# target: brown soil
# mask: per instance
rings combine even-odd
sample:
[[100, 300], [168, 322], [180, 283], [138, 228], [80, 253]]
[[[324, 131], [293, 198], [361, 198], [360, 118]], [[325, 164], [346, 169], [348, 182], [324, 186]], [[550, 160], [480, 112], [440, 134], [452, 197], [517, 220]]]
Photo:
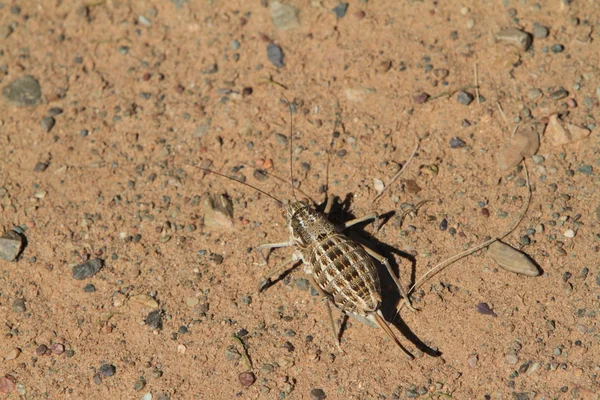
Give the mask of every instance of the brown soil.
[[[3, 98], [0, 113], [0, 226], [6, 231], [19, 225], [28, 242], [17, 262], [0, 262], [0, 312], [2, 328], [0, 375], [9, 399], [138, 399], [150, 392], [154, 399], [319, 398], [318, 388], [330, 399], [479, 398], [505, 399], [598, 398], [600, 268], [598, 264], [600, 140], [594, 123], [598, 112], [598, 15], [595, 1], [518, 1], [353, 1], [341, 19], [332, 10], [338, 1], [289, 1], [299, 12], [299, 26], [289, 30], [276, 29], [268, 6], [257, 1], [128, 1], [8, 1], [0, 8], [2, 86], [29, 74], [40, 83], [43, 95], [36, 106], [17, 107]], [[255, 245], [289, 240], [277, 203], [254, 190], [186, 165], [211, 160], [214, 170], [239, 177], [277, 197], [290, 199], [288, 148], [277, 134], [289, 135], [290, 118], [283, 94], [295, 104], [293, 168], [302, 190], [322, 202], [324, 184], [348, 206], [334, 209], [334, 221], [375, 211], [389, 217], [375, 237], [370, 226], [352, 231], [394, 262], [407, 286], [438, 262], [505, 231], [524, 208], [528, 193], [522, 168], [499, 172], [496, 158], [518, 122], [542, 133], [550, 114], [561, 113], [562, 122], [593, 128], [590, 137], [576, 143], [552, 148], [543, 134], [538, 158], [526, 160], [532, 183], [532, 202], [522, 222], [504, 241], [528, 254], [544, 272], [535, 279], [502, 271], [481, 251], [439, 272], [411, 296], [419, 312], [404, 310], [394, 319], [397, 296], [384, 272], [384, 314], [412, 340], [400, 337], [417, 359], [409, 362], [383, 332], [349, 319], [342, 334], [343, 355], [335, 348], [322, 302], [304, 287], [300, 267], [259, 295], [256, 288], [267, 267], [258, 266]], [[233, 201], [234, 215], [232, 228], [204, 225], [206, 196], [225, 192]], [[512, 26], [533, 33], [536, 23], [550, 29], [547, 38], [535, 38], [528, 52], [495, 41], [494, 34]], [[402, 176], [375, 205], [374, 178], [387, 182], [419, 141], [420, 149]], [[71, 267], [93, 258], [104, 260], [104, 267], [90, 279], [74, 280]], [[233, 336], [241, 331], [256, 382], [244, 389], [239, 375], [249, 369]], [[279, 69], [266, 58], [269, 40], [283, 49], [285, 66]], [[475, 65], [482, 102], [461, 103], [456, 99], [461, 89], [475, 96]], [[48, 133], [40, 124], [53, 106], [64, 109]], [[281, 248], [270, 257], [271, 268], [286, 259], [293, 251]], [[156, 308], [162, 312], [162, 328], [144, 323]], [[253, 168], [268, 168], [272, 159], [269, 178], [257, 180]], [[498, 317], [478, 312], [477, 304], [486, 302]], [[106, 363], [116, 367], [114, 376], [104, 376], [99, 368]], [[424, 200], [430, 201], [402, 219], [404, 211]], [[451, 148], [453, 137], [464, 141], [464, 147]], [[39, 161], [48, 163], [47, 170], [34, 169]], [[561, 86], [569, 95], [555, 94]], [[439, 230], [444, 218], [449, 229]], [[91, 283], [95, 292], [82, 290]]]

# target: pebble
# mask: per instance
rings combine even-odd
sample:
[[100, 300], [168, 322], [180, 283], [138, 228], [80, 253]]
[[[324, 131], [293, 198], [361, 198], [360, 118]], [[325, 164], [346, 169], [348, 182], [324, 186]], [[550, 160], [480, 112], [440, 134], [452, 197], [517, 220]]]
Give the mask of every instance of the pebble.
[[534, 38], [538, 39], [542, 39], [547, 37], [549, 35], [549, 31], [548, 28], [538, 23], [534, 23], [532, 33]]
[[16, 386], [14, 381], [11, 376], [8, 375], [1, 378], [0, 379], [0, 393], [5, 394], [9, 394], [14, 391]]
[[474, 99], [474, 97], [472, 94], [465, 91], [460, 91], [458, 94], [457, 99], [459, 103], [464, 105], [468, 105], [472, 103]]
[[47, 115], [53, 117], [57, 116], [63, 113], [64, 112], [62, 108], [58, 107], [53, 107], [48, 110]]
[[48, 347], [44, 344], [42, 344], [37, 347], [36, 346], [35, 354], [39, 356], [43, 356], [46, 355], [49, 351]]
[[582, 173], [586, 175], [591, 175], [593, 171], [593, 167], [590, 165], [584, 165], [579, 167], [578, 168], [578, 172]]
[[336, 15], [337, 18], [340, 19], [344, 17], [346, 15], [349, 4], [350, 3], [339, 3], [337, 6], [332, 9], [332, 10]]
[[478, 355], [474, 354], [476, 355], [471, 355], [467, 360], [469, 367], [474, 368], [476, 368], [478, 363]]
[[322, 389], [318, 388], [311, 389], [310, 396], [311, 400], [323, 400], [327, 397], [325, 393]]
[[442, 232], [443, 231], [447, 230], [448, 226], [448, 222], [446, 218], [444, 218], [440, 223], [439, 228]]
[[570, 229], [564, 232], [564, 236], [568, 238], [572, 238], [575, 237], [575, 233], [574, 230]]
[[504, 30], [503, 30], [495, 35], [496, 40], [500, 43], [516, 47], [522, 51], [527, 51], [531, 45], [533, 40], [532, 35], [528, 33], [515, 28], [509, 28]]
[[284, 31], [287, 30], [298, 28], [300, 25], [298, 17], [299, 11], [298, 9], [292, 6], [287, 4], [283, 4], [278, 1], [270, 1], [269, 4], [269, 9], [271, 18], [277, 29]]
[[42, 94], [39, 82], [31, 75], [27, 75], [14, 80], [2, 89], [2, 96], [11, 104], [17, 106], [32, 106], [38, 104]]
[[508, 364], [512, 365], [516, 365], [517, 364], [519, 360], [517, 356], [514, 354], [507, 354], [506, 356], [506, 360]]
[[65, 347], [63, 344], [59, 343], [53, 343], [50, 348], [53, 354], [58, 355], [60, 355], [64, 353], [65, 351]]
[[92, 277], [99, 272], [103, 265], [103, 260], [99, 259], [93, 259], [84, 263], [74, 266], [72, 270], [72, 274], [74, 279], [79, 280], [87, 279]]
[[153, 398], [152, 394], [149, 392], [146, 393], [142, 396], [140, 400], [152, 400]]
[[564, 46], [561, 44], [556, 44], [551, 46], [551, 51], [556, 54], [560, 53], [564, 51]]
[[569, 92], [563, 88], [562, 87], [558, 89], [550, 94], [549, 97], [553, 100], [560, 100], [566, 98], [569, 94]]
[[288, 138], [287, 136], [280, 133], [276, 133], [275, 136], [277, 143], [282, 146], [287, 146], [288, 144]]
[[466, 144], [462, 139], [455, 137], [450, 140], [450, 147], [453, 148], [461, 148], [465, 146]]
[[51, 131], [54, 126], [56, 122], [54, 118], [50, 116], [47, 116], [42, 119], [41, 124], [43, 131], [47, 133]]
[[253, 177], [257, 180], [261, 182], [262, 182], [266, 181], [269, 177], [269, 175], [264, 171], [259, 169], [255, 169], [253, 173]]
[[161, 310], [156, 310], [149, 313], [145, 320], [145, 324], [154, 330], [161, 330], [163, 327], [163, 320], [162, 322], [163, 311]]
[[255, 383], [256, 379], [256, 378], [253, 372], [243, 372], [238, 375], [238, 378], [240, 382], [243, 387], [248, 387]]
[[542, 97], [543, 95], [543, 93], [541, 89], [537, 88], [532, 88], [528, 90], [527, 95], [530, 100], [536, 100]]
[[22, 351], [18, 348], [15, 348], [9, 352], [4, 358], [5, 361], [10, 361], [15, 359], [18, 358], [21, 352]]
[[414, 100], [416, 104], [424, 104], [430, 97], [430, 95], [424, 92], [420, 93], [420, 94], [413, 96], [413, 100]]
[[209, 227], [231, 228], [233, 225], [233, 203], [229, 197], [221, 194], [214, 196], [208, 196], [203, 203], [204, 219], [204, 224]]
[[5, 260], [10, 262], [15, 261], [22, 250], [24, 242], [23, 237], [18, 233], [13, 230], [9, 230], [0, 237], [0, 259]]
[[14, 300], [12, 304], [12, 311], [16, 313], [22, 313], [26, 312], [27, 309], [26, 308], [25, 300], [21, 298], [18, 298]]
[[99, 373], [106, 377], [110, 377], [115, 375], [116, 371], [116, 367], [114, 365], [110, 364], [103, 364], [99, 369]]
[[281, 47], [272, 42], [267, 45], [267, 57], [272, 64], [278, 68], [284, 67], [284, 54]]

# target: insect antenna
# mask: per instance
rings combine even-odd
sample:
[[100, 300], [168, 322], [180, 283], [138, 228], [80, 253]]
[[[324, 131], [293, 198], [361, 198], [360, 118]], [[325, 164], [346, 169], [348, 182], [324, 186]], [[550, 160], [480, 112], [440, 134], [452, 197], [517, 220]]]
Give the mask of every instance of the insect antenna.
[[288, 106], [290, 117], [290, 136], [289, 140], [290, 144], [289, 150], [290, 164], [290, 181], [292, 190], [292, 194], [293, 198], [297, 201], [295, 193], [294, 181], [293, 170], [293, 163], [292, 159], [293, 153], [293, 113], [292, 106], [290, 102], [284, 94], [282, 96], [285, 100]]
[[195, 168], [199, 169], [208, 173], [212, 173], [227, 179], [234, 181], [251, 188], [263, 194], [276, 201], [281, 205], [284, 205], [284, 202], [283, 202], [277, 198], [263, 190], [260, 189], [252, 185], [235, 178], [229, 176], [210, 169], [194, 165], [189, 163], [185, 163], [185, 164]]

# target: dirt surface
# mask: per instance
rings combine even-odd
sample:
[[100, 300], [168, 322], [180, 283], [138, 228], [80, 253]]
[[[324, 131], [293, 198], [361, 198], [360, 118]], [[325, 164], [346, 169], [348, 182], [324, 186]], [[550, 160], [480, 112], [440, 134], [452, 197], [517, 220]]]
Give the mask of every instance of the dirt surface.
[[[599, 194], [600, 142], [596, 124], [599, 91], [598, 6], [595, 1], [352, 1], [346, 9], [336, 1], [293, 1], [283, 4], [252, 1], [4, 1], [0, 10], [1, 125], [0, 130], [0, 227], [20, 233], [27, 243], [15, 262], [0, 261], [0, 315], [3, 321], [0, 344], [0, 390], [7, 399], [227, 399], [231, 398], [364, 399], [597, 399], [599, 390], [600, 198]], [[291, 248], [273, 251], [268, 267], [260, 266], [254, 246], [290, 239], [278, 204], [260, 192], [186, 164], [202, 165], [243, 180], [281, 199], [291, 199], [289, 145], [290, 118], [284, 95], [293, 103], [293, 170], [299, 188], [322, 203], [325, 187], [340, 198], [331, 218], [338, 222], [377, 211], [386, 222], [377, 234], [369, 224], [350, 233], [389, 258], [407, 287], [437, 263], [507, 231], [526, 208], [529, 190], [519, 148], [515, 161], [500, 172], [497, 160], [516, 129], [540, 136], [540, 149], [525, 160], [531, 183], [531, 202], [520, 225], [503, 240], [531, 257], [542, 271], [536, 278], [501, 270], [482, 250], [440, 271], [411, 294], [418, 312], [393, 313], [399, 298], [383, 269], [384, 316], [404, 333], [401, 340], [416, 358], [412, 362], [379, 330], [348, 319], [341, 334], [342, 355], [335, 347], [325, 309], [299, 267], [259, 294], [260, 276], [289, 257]], [[572, 125], [592, 131], [583, 139], [554, 147], [546, 125], [556, 113], [559, 126]], [[421, 147], [398, 181], [375, 204], [372, 199], [406, 161], [418, 142]], [[207, 196], [225, 194], [230, 198], [234, 218], [211, 211]], [[519, 32], [501, 32], [514, 27], [531, 34], [518, 41]]]

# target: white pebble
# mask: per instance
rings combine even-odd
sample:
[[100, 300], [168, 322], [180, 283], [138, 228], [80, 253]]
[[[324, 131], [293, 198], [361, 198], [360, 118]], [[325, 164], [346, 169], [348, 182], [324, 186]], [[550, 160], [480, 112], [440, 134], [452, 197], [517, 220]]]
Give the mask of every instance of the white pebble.
[[384, 190], [385, 186], [383, 182], [379, 179], [378, 178], [374, 178], [374, 188], [377, 193], [381, 193]]
[[141, 399], [142, 400], [152, 400], [153, 397], [151, 393], [149, 392], [145, 394]]
[[564, 232], [564, 236], [568, 238], [573, 238], [575, 236], [575, 232], [571, 229], [568, 230]]

